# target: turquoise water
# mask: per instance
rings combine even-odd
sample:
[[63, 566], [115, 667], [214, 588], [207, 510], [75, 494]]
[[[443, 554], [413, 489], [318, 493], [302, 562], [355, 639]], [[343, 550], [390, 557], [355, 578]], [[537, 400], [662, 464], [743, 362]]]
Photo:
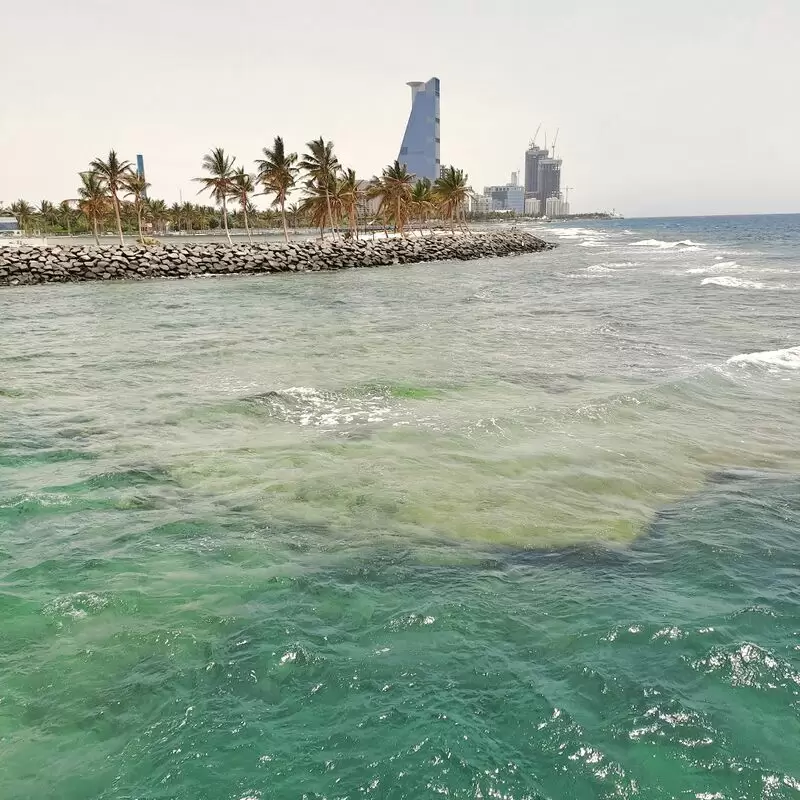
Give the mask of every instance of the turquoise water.
[[407, 798], [795, 798], [800, 796], [800, 369], [800, 217], [553, 224], [545, 234], [562, 245], [554, 252], [510, 259], [294, 276], [19, 288], [0, 291], [0, 795], [4, 798]]

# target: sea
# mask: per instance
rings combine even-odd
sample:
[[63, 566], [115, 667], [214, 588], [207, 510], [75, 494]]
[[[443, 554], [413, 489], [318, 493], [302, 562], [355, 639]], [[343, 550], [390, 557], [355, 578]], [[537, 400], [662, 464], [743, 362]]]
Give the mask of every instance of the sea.
[[561, 222], [531, 227], [558, 249], [516, 257], [295, 275], [17, 287], [0, 290], [0, 797], [4, 800], [353, 800], [360, 798], [796, 800], [800, 795], [800, 215]]

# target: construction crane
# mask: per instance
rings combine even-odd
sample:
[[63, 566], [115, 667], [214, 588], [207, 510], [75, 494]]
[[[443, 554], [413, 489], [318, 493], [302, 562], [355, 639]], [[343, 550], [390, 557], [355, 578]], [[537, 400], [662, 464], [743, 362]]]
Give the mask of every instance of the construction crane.
[[532, 139], [529, 143], [529, 149], [531, 149], [535, 147], [537, 137], [541, 128], [541, 124], [540, 122]]
[[569, 192], [576, 187], [565, 186], [565, 202], [569, 203]]
[[555, 136], [553, 140], [552, 149], [552, 158], [555, 159], [556, 157], [556, 146], [560, 129], [558, 127]]

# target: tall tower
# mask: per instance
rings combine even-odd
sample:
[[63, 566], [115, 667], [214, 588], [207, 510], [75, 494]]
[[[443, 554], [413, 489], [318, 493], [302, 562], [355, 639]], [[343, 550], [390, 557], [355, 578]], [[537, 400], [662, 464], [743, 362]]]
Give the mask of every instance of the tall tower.
[[[144, 162], [142, 154], [137, 154], [136, 160], [137, 166], [136, 170], [138, 177], [145, 178]], [[144, 195], [146, 199], [146, 190]]]
[[539, 160], [538, 167], [538, 180], [537, 195], [540, 201], [542, 213], [544, 213], [547, 206], [547, 200], [554, 197], [561, 198], [561, 172], [562, 160], [548, 157], [544, 157]]
[[412, 92], [412, 106], [397, 160], [418, 178], [428, 178], [433, 182], [439, 177], [441, 160], [440, 155], [440, 80], [434, 77], [425, 82], [408, 82]]
[[539, 164], [540, 160], [548, 156], [548, 151], [537, 146], [532, 141], [528, 149], [525, 154], [525, 193], [526, 197], [537, 197], [539, 190], [538, 180], [539, 172]]

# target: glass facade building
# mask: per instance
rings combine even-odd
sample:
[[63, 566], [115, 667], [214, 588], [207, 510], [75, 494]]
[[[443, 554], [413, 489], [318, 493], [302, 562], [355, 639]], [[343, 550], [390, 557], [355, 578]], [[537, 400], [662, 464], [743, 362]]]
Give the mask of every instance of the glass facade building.
[[440, 175], [440, 82], [435, 76], [426, 82], [408, 82], [412, 92], [412, 106], [398, 157], [399, 162], [418, 178], [428, 178], [434, 182]]
[[513, 211], [519, 214], [524, 214], [525, 196], [524, 187], [513, 184], [505, 184], [507, 185], [489, 186], [484, 188], [484, 195], [492, 199], [492, 211]]

